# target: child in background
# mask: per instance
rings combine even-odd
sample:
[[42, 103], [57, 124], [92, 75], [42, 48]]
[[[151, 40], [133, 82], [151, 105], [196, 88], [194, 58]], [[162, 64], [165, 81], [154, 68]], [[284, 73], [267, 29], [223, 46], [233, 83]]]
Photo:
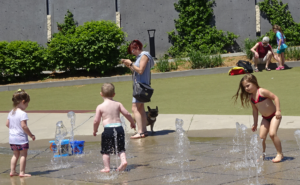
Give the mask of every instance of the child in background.
[[280, 26], [276, 25], [274, 25], [273, 28], [273, 32], [276, 33], [277, 45], [278, 43], [277, 53], [278, 57], [279, 65], [276, 69], [277, 70], [283, 70], [284, 68], [285, 57], [284, 56], [285, 49], [288, 47], [285, 43], [286, 42], [286, 38], [283, 33]]
[[[100, 171], [106, 173], [110, 172], [110, 155], [117, 152], [121, 160], [121, 164], [117, 169], [117, 171], [124, 171], [127, 165], [126, 157], [125, 152], [125, 136], [123, 128], [121, 124], [120, 115], [120, 111], [124, 115], [131, 124], [131, 128], [135, 128], [135, 124], [133, 119], [128, 111], [124, 107], [121, 103], [113, 100], [113, 98], [115, 95], [115, 89], [113, 84], [109, 83], [105, 83], [102, 87], [100, 93], [104, 100], [102, 104], [98, 105], [96, 109], [96, 113], [94, 121], [94, 130], [93, 135], [96, 136], [97, 134], [99, 125], [102, 117], [102, 121], [104, 128], [104, 132], [102, 133], [101, 148], [101, 153], [103, 156], [104, 169]], [[117, 147], [118, 151], [115, 151], [114, 128], [117, 133]]]
[[[277, 135], [277, 131], [279, 127], [281, 120], [282, 116], [281, 115], [279, 98], [274, 94], [266, 89], [260, 88], [258, 84], [257, 80], [255, 76], [251, 74], [247, 74], [241, 79], [237, 93], [234, 97], [236, 102], [240, 95], [242, 107], [248, 107], [250, 101], [253, 111], [254, 124], [252, 127], [253, 132], [257, 130], [258, 112], [260, 112], [263, 118], [260, 127], [260, 138], [263, 139], [262, 145], [263, 147], [263, 157], [265, 157], [266, 143], [265, 144], [266, 138], [268, 133], [274, 144], [277, 151], [277, 156], [271, 160], [275, 163], [282, 161], [283, 158], [281, 142]], [[274, 106], [273, 100], [276, 104]]]
[[[30, 100], [30, 96], [22, 89], [20, 89], [16, 92], [15, 92], [12, 98], [13, 104], [13, 109], [8, 115], [6, 125], [9, 129], [9, 142], [10, 146], [13, 151], [13, 155], [11, 161], [11, 169], [10, 176], [14, 176], [27, 177], [32, 176], [29, 174], [25, 174], [27, 152], [29, 148], [28, 135], [32, 138], [33, 142], [35, 140], [35, 136], [31, 132], [28, 127], [27, 124], [28, 117], [26, 112], [24, 112], [28, 105]], [[16, 171], [16, 164], [20, 156], [20, 172], [19, 175]]]

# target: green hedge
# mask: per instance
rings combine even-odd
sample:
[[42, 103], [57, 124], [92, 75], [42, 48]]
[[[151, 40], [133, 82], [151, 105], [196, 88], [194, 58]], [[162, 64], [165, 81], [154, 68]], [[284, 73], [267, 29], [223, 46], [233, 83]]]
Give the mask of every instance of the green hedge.
[[74, 73], [79, 69], [85, 69], [89, 71], [95, 71], [104, 74], [105, 72], [116, 71], [115, 67], [121, 58], [128, 58], [127, 49], [129, 42], [125, 44], [125, 38], [126, 34], [113, 22], [109, 21], [93, 21], [84, 23], [82, 26], [76, 27], [73, 15], [70, 11], [68, 11], [62, 24], [57, 23], [61, 31], [54, 34], [47, 48], [42, 47], [35, 42], [29, 41], [18, 41], [8, 42], [4, 41], [0, 42], [0, 83], [4, 83], [16, 81], [23, 81], [40, 75], [43, 70], [62, 70]]
[[114, 23], [110, 21], [90, 21], [92, 22], [87, 22], [82, 26], [77, 27], [74, 34], [67, 33], [65, 34], [56, 34], [48, 45], [48, 57], [50, 61], [52, 68], [58, 69], [66, 71], [76, 72], [76, 69], [83, 68], [89, 71], [91, 70], [96, 71], [102, 74], [114, 68], [118, 64], [120, 57], [120, 50], [119, 48], [125, 40], [125, 33]]
[[10, 82], [20, 80], [29, 79], [34, 76], [39, 76], [43, 70], [47, 69], [47, 63], [44, 59], [45, 53], [45, 49], [36, 42], [28, 41], [14, 41], [10, 42], [2, 41], [0, 43], [0, 83]]

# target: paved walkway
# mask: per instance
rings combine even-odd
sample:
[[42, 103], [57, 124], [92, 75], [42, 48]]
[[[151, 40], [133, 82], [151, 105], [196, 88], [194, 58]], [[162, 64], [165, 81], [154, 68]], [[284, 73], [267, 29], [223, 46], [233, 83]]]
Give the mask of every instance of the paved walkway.
[[[157, 121], [154, 126], [154, 131], [171, 130], [175, 130], [175, 122], [176, 118], [182, 119], [184, 123], [183, 129], [189, 132], [190, 131], [212, 130], [229, 129], [235, 129], [236, 125], [235, 123], [238, 122], [245, 125], [249, 128], [253, 125], [253, 119], [252, 115], [197, 115], [189, 114], [191, 115], [183, 114], [160, 114], [157, 119]], [[71, 128], [70, 121], [71, 120], [67, 117], [67, 113], [30, 113], [29, 111], [28, 116], [29, 118], [28, 125], [32, 133], [35, 135], [38, 140], [45, 139], [54, 139], [56, 124], [59, 121], [63, 121], [64, 125], [69, 129]], [[93, 119], [94, 113], [76, 113], [75, 135], [92, 135], [93, 129]], [[287, 129], [300, 129], [300, 116], [283, 116], [280, 128]], [[7, 117], [7, 113], [0, 113], [0, 119], [3, 124], [0, 124], [0, 143], [8, 143], [8, 130], [4, 124]], [[103, 130], [103, 126], [100, 124], [98, 133], [101, 134]], [[128, 129], [129, 133], [133, 133], [135, 130]], [[126, 123], [129, 129], [129, 123], [126, 119]], [[261, 120], [261, 117], [259, 117], [259, 124]], [[150, 127], [147, 128], [150, 130]]]

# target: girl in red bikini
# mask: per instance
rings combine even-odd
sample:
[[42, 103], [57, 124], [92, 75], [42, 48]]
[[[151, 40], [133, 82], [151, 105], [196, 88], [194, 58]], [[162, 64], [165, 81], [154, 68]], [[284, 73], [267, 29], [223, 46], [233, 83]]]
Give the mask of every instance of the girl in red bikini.
[[[34, 142], [35, 136], [32, 134], [27, 125], [28, 116], [25, 110], [27, 108], [30, 101], [30, 96], [22, 89], [20, 89], [16, 92], [15, 92], [12, 98], [13, 104], [13, 110], [8, 114], [6, 125], [9, 129], [9, 142], [12, 152], [13, 150], [13, 155], [11, 159], [11, 167], [10, 176], [14, 176], [27, 177], [31, 176], [31, 174], [26, 174], [25, 172], [27, 153], [29, 148], [28, 137], [29, 135]], [[19, 175], [16, 171], [16, 167], [19, 157], [20, 159], [20, 172]]]
[[250, 102], [253, 110], [254, 124], [252, 127], [252, 131], [254, 132], [257, 130], [258, 116], [258, 112], [260, 112], [263, 118], [261, 123], [260, 130], [260, 138], [263, 139], [262, 146], [263, 144], [263, 157], [265, 157], [265, 153], [266, 145], [265, 141], [268, 133], [274, 144], [277, 151], [277, 156], [271, 160], [275, 163], [282, 161], [283, 158], [281, 142], [277, 135], [277, 131], [279, 127], [281, 120], [282, 116], [281, 115], [279, 98], [274, 94], [266, 89], [260, 88], [258, 84], [257, 80], [255, 76], [251, 74], [247, 74], [241, 79], [237, 93], [233, 96], [236, 102], [240, 95], [242, 107], [248, 107]]

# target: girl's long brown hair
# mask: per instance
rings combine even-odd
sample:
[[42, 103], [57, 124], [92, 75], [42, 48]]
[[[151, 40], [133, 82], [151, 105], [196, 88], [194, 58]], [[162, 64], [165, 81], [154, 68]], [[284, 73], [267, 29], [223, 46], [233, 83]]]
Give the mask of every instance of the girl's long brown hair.
[[250, 94], [246, 92], [244, 86], [243, 87], [243, 82], [246, 81], [251, 83], [257, 86], [258, 89], [259, 87], [257, 80], [255, 76], [251, 74], [247, 74], [241, 79], [237, 93], [231, 98], [234, 98], [234, 103], [236, 103], [238, 98], [240, 97], [238, 96], [240, 96], [242, 107], [249, 107], [250, 98]]

